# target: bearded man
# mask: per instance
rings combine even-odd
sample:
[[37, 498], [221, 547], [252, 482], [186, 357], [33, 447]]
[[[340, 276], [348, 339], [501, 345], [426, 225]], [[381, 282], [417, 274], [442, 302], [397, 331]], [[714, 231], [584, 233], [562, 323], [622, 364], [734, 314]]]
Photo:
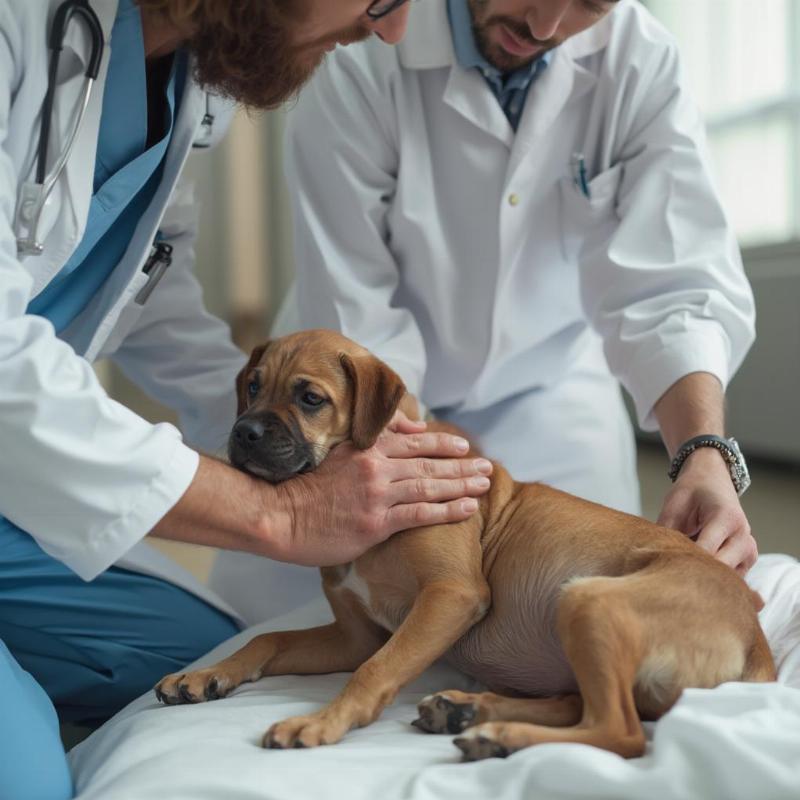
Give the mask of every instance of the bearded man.
[[[318, 565], [346, 562], [399, 529], [468, 517], [476, 507], [473, 496], [486, 490], [488, 462], [463, 459], [468, 443], [456, 437], [432, 436], [402, 417], [364, 454], [342, 447], [321, 470], [277, 489], [200, 453], [224, 442], [235, 417], [234, 377], [245, 362], [223, 323], [208, 316], [192, 273], [193, 201], [176, 183], [193, 142], [206, 146], [219, 137], [233, 103], [270, 109], [295, 94], [329, 50], [374, 34], [393, 44], [404, 32], [407, 10], [402, 0], [60, 0], [0, 0], [0, 473], [0, 794], [7, 798], [64, 798], [73, 794], [55, 709], [62, 720], [97, 720], [108, 717], [168, 672], [173, 672], [237, 631], [237, 619], [143, 545], [146, 534], [226, 548], [295, 563]], [[148, 423], [104, 394], [90, 363], [110, 356], [147, 392], [178, 412], [182, 428]]]

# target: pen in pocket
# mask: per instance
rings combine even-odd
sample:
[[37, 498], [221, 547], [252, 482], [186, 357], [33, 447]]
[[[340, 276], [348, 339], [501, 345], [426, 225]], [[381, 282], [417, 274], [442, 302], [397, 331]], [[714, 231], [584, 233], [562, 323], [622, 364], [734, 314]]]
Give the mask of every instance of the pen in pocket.
[[574, 153], [571, 160], [571, 164], [573, 179], [575, 184], [588, 199], [590, 196], [590, 191], [588, 183], [584, 154], [578, 153]]

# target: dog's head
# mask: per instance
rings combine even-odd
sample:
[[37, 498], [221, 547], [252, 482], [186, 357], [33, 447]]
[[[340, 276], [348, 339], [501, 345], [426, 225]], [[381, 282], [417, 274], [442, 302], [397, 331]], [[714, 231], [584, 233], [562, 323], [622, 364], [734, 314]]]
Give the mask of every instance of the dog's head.
[[238, 415], [229, 439], [228, 454], [233, 466], [273, 482], [278, 482], [317, 467], [337, 444], [350, 439], [358, 449], [370, 448], [392, 417], [405, 392], [403, 381], [386, 365], [366, 350], [340, 334], [325, 330], [311, 330], [270, 341], [254, 349], [248, 363], [237, 377]]

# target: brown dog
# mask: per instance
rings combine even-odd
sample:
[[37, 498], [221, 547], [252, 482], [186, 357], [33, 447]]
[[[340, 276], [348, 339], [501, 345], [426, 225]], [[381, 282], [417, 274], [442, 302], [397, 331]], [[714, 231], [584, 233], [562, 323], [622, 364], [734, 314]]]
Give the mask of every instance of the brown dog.
[[[242, 683], [270, 675], [355, 671], [341, 694], [322, 711], [274, 724], [264, 736], [264, 747], [305, 747], [336, 742], [351, 728], [372, 723], [400, 689], [440, 657], [498, 692], [469, 695], [451, 690], [423, 699], [415, 726], [430, 732], [466, 733], [455, 741], [468, 759], [502, 755], [542, 742], [576, 742], [594, 745], [630, 758], [642, 754], [646, 742], [639, 718], [656, 719], [674, 704], [685, 687], [713, 687], [724, 681], [771, 681], [776, 677], [772, 658], [756, 614], [763, 603], [731, 569], [712, 558], [681, 534], [540, 485], [517, 483], [496, 464], [491, 489], [469, 521], [401, 532], [348, 565], [322, 569], [323, 586], [336, 620], [316, 629], [262, 634], [218, 665], [191, 673], [166, 676], [155, 689], [159, 699], [170, 704], [221, 698]], [[396, 374], [362, 348], [333, 331], [308, 331], [271, 342], [256, 350], [237, 381], [241, 412], [230, 439], [231, 463], [274, 481], [317, 466], [334, 446], [350, 438], [359, 449], [371, 446], [400, 403], [409, 415], [417, 406]]]

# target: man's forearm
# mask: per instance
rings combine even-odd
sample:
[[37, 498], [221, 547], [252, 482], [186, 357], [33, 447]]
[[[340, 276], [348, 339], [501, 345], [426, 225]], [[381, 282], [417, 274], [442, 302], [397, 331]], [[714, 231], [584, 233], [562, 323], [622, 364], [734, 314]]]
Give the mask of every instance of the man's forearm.
[[719, 380], [711, 373], [697, 372], [685, 376], [672, 385], [657, 402], [654, 409], [660, 427], [662, 438], [670, 456], [674, 456], [679, 447], [690, 438], [704, 434], [724, 436], [724, 394]]
[[275, 488], [265, 482], [247, 475], [222, 462], [201, 455], [199, 467], [191, 484], [182, 497], [148, 534], [167, 539], [248, 552], [264, 556], [272, 555], [283, 531], [282, 521], [289, 522], [281, 517], [279, 500]]

